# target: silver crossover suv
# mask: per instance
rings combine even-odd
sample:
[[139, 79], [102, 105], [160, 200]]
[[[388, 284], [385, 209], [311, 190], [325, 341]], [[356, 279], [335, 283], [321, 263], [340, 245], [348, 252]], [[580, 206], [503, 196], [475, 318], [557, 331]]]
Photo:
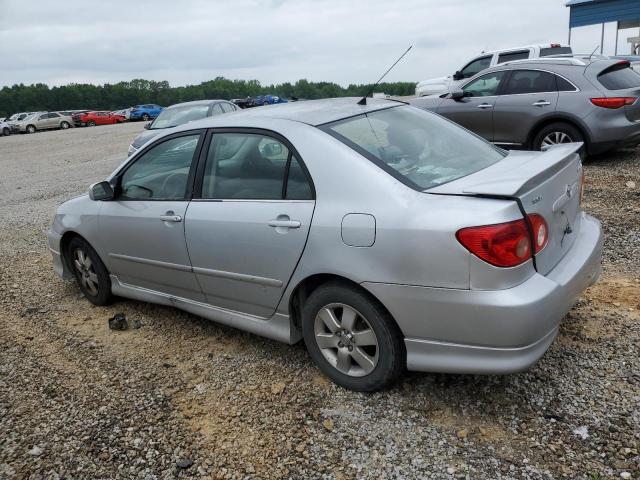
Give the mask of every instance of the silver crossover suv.
[[488, 140], [504, 146], [530, 148], [539, 150], [558, 143], [584, 142], [588, 154], [599, 153], [615, 147], [634, 146], [640, 143], [640, 75], [631, 69], [628, 61], [622, 60], [575, 58], [546, 58], [508, 62], [482, 72], [448, 94], [411, 100], [414, 106], [435, 112], [448, 118]]
[[582, 170], [577, 144], [558, 145], [545, 152], [506, 152], [438, 116], [399, 102], [371, 99], [363, 106], [354, 97], [285, 104], [214, 117], [165, 130], [85, 194], [60, 205], [48, 235], [55, 271], [65, 278], [75, 278], [88, 301], [103, 306], [115, 295], [176, 307], [230, 326], [291, 344], [303, 340], [318, 367], [339, 385], [358, 390], [377, 390], [393, 380], [404, 370], [486, 373], [507, 373], [527, 368], [545, 353], [557, 335], [559, 322], [583, 290], [599, 277], [602, 240], [601, 223], [581, 210]]

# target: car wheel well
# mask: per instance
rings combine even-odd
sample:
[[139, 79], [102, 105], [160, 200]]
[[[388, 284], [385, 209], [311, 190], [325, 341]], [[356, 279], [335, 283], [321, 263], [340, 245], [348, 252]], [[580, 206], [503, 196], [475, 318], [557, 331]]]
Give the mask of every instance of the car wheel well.
[[[301, 323], [302, 307], [306, 299], [318, 288], [329, 283], [333, 283], [342, 284], [359, 290], [367, 296], [373, 302], [377, 303], [393, 320], [393, 317], [387, 308], [369, 291], [357, 283], [345, 277], [334, 274], [316, 274], [302, 280], [295, 288], [292, 293], [289, 300], [289, 314], [293, 323], [297, 328], [301, 329]], [[398, 329], [400, 328], [394, 318], [393, 322]]]
[[532, 128], [527, 141], [527, 146], [531, 147], [536, 137], [540, 131], [549, 125], [556, 123], [565, 123], [577, 129], [581, 134], [585, 140], [585, 146], [588, 150], [588, 147], [590, 142], [589, 137], [587, 133], [583, 127], [578, 123], [570, 119], [563, 117], [552, 117], [542, 121], [533, 128]]
[[74, 231], [66, 231], [62, 236], [60, 242], [60, 254], [63, 261], [65, 267], [71, 272], [73, 267], [70, 263], [70, 259], [68, 257], [68, 249], [71, 242], [74, 238], [80, 238], [93, 248], [96, 254], [104, 264], [104, 262], [98, 253], [88, 240], [78, 233]]

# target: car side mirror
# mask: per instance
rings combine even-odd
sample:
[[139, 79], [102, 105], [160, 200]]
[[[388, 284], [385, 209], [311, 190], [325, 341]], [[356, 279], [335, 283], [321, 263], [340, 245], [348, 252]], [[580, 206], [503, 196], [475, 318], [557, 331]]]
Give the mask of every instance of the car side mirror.
[[103, 181], [96, 183], [92, 184], [89, 188], [89, 195], [90, 199], [94, 201], [111, 200], [115, 197], [115, 193], [113, 188], [111, 184], [107, 181]]
[[148, 122], [144, 125], [144, 129], [149, 130], [152, 122]]
[[458, 88], [451, 90], [451, 98], [456, 101], [458, 101], [462, 99], [465, 95], [463, 90]]
[[457, 81], [460, 80], [462, 80], [464, 77], [461, 71], [456, 71], [453, 75], [453, 79]]

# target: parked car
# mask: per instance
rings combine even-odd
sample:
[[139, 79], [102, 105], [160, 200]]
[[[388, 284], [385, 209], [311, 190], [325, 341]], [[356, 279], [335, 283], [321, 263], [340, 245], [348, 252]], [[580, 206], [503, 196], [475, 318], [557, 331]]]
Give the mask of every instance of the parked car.
[[486, 70], [464, 83], [462, 87], [440, 97], [425, 97], [409, 101], [415, 106], [435, 112], [448, 118], [488, 140], [504, 146], [539, 150], [558, 143], [583, 142], [588, 155], [619, 147], [640, 144], [640, 102], [636, 101], [640, 93], [640, 76], [629, 67], [629, 62], [622, 60], [582, 60], [574, 58], [545, 59], [514, 61]]
[[9, 136], [11, 133], [11, 128], [9, 124], [3, 120], [1, 121], [0, 122], [0, 136]]
[[17, 133], [20, 131], [19, 126], [20, 122], [24, 120], [27, 117], [35, 114], [36, 113], [47, 113], [45, 112], [21, 112], [12, 115], [7, 119], [6, 123], [8, 123], [12, 133]]
[[249, 109], [233, 115], [221, 115], [165, 130], [85, 194], [60, 205], [48, 235], [55, 271], [65, 278], [75, 278], [86, 298], [95, 305], [106, 305], [114, 295], [173, 306], [230, 326], [292, 344], [303, 339], [315, 363], [336, 383], [355, 390], [376, 390], [392, 382], [405, 370], [502, 374], [525, 369], [543, 355], [557, 335], [559, 322], [583, 290], [598, 278], [603, 238], [599, 221], [581, 211], [582, 168], [576, 145], [560, 145], [545, 152], [506, 152], [438, 116], [395, 101], [370, 99], [363, 106], [353, 97]]
[[130, 115], [132, 108], [126, 108], [128, 109], [123, 109], [112, 112], [114, 114], [124, 116], [127, 121], [130, 120]]
[[436, 78], [419, 82], [416, 86], [415, 93], [418, 97], [445, 93], [458, 86], [466, 79], [470, 78], [482, 71], [486, 69], [506, 62], [523, 59], [529, 59], [554, 55], [567, 54], [572, 54], [571, 46], [552, 43], [548, 44], [533, 45], [483, 52], [478, 56], [469, 61], [451, 76]]
[[133, 107], [130, 111], [130, 120], [138, 120], [149, 121], [149, 120], [157, 117], [163, 109], [163, 107], [153, 104], [147, 104], [143, 105], [138, 105]]
[[105, 111], [88, 111], [82, 113], [74, 114], [72, 118], [73, 122], [76, 126], [85, 126], [90, 127], [98, 125], [109, 125], [118, 123], [122, 123], [126, 121], [125, 117], [121, 115], [117, 115], [111, 112]]
[[39, 130], [56, 129], [67, 129], [72, 126], [73, 121], [71, 117], [61, 115], [56, 112], [42, 112], [33, 114], [16, 123], [17, 129], [20, 133], [34, 133]]
[[139, 134], [132, 142], [128, 150], [128, 155], [135, 153], [141, 146], [160, 133], [164, 129], [173, 127], [204, 118], [240, 110], [238, 106], [228, 101], [219, 99], [217, 100], [203, 100], [187, 102], [173, 105], [163, 110], [154, 120], [145, 126], [146, 131]]

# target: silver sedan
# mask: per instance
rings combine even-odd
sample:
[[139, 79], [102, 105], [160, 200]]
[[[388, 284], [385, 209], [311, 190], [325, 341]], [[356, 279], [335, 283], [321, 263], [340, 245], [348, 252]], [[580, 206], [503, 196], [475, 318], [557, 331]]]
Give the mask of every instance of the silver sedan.
[[87, 299], [98, 306], [108, 304], [114, 295], [173, 306], [218, 322], [291, 344], [303, 340], [318, 367], [339, 385], [362, 391], [381, 389], [405, 370], [471, 373], [507, 373], [525, 369], [539, 359], [553, 342], [560, 322], [579, 294], [598, 278], [603, 237], [599, 222], [581, 210], [582, 171], [577, 144], [558, 145], [545, 152], [505, 152], [437, 115], [397, 102], [371, 99], [364, 106], [349, 98], [278, 105], [210, 118], [164, 131], [123, 163], [109, 178], [90, 187], [89, 193], [60, 205], [48, 237], [56, 272], [65, 278], [75, 278]]

